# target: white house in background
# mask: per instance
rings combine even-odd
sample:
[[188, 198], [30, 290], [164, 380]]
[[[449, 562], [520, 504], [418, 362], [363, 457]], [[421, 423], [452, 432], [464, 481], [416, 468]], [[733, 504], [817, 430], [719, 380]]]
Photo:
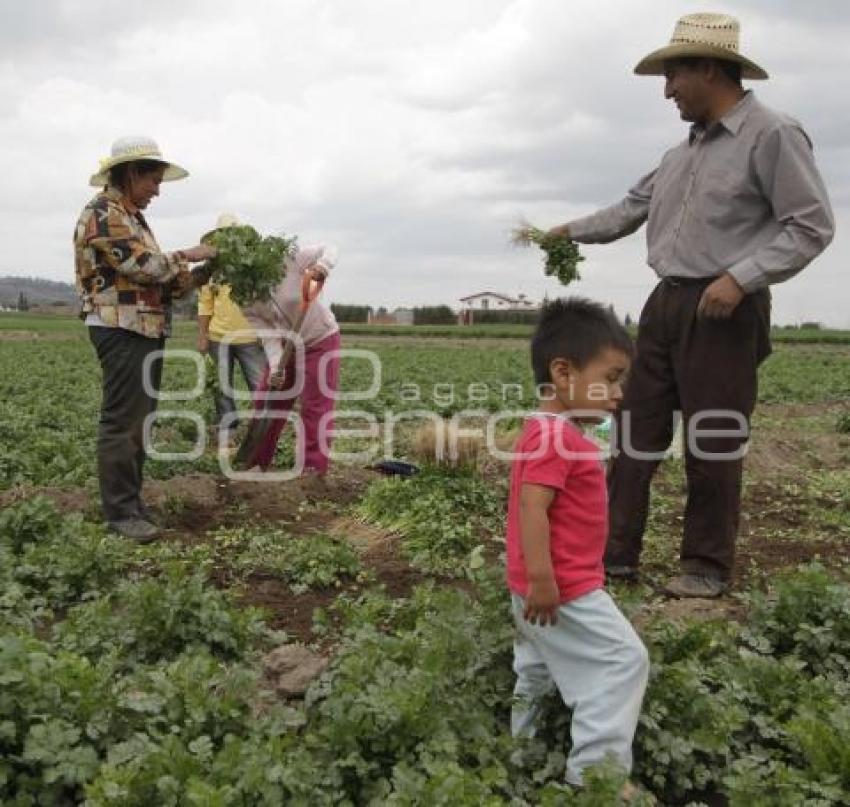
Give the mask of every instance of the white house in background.
[[530, 300], [523, 294], [512, 297], [494, 292], [486, 291], [460, 298], [462, 310], [482, 311], [487, 310], [533, 310], [539, 308], [537, 304]]
[[402, 325], [414, 325], [414, 313], [413, 309], [407, 308], [397, 308], [391, 313], [395, 318], [397, 324]]

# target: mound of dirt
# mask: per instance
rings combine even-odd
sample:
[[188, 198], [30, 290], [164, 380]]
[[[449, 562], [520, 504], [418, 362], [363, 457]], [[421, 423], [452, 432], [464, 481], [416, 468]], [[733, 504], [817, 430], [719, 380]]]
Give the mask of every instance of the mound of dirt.
[[324, 479], [311, 475], [285, 482], [221, 480], [224, 506], [254, 521], [288, 521], [299, 514], [299, 508], [306, 502], [314, 504], [325, 503], [344, 506], [352, 503], [361, 497], [370, 483], [377, 479], [375, 472], [355, 466], [339, 466], [330, 470]]

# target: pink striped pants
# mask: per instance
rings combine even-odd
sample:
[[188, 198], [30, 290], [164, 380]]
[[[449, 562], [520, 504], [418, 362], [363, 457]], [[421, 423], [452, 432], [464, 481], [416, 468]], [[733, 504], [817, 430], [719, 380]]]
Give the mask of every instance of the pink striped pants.
[[[284, 390], [291, 390], [303, 373], [303, 389], [300, 395], [301, 406], [300, 413], [303, 425], [303, 439], [296, 448], [296, 456], [303, 461], [304, 470], [324, 474], [328, 469], [334, 419], [326, 416], [335, 408], [333, 394], [339, 389], [339, 357], [336, 353], [340, 346], [340, 335], [338, 331], [316, 343], [305, 347], [303, 354], [304, 365], [296, 374], [296, 357], [292, 358], [286, 368]], [[288, 419], [283, 417], [273, 419], [265, 440], [259, 447], [250, 465], [256, 464], [265, 470], [271, 465], [279, 439]], [[290, 412], [296, 400], [295, 396], [282, 400], [269, 400], [268, 405], [269, 411]], [[267, 369], [257, 389], [258, 394], [268, 391], [270, 369]], [[332, 356], [323, 362], [324, 385], [320, 384], [319, 371], [322, 357], [332, 352]], [[263, 409], [264, 401], [255, 398], [254, 405], [255, 410]], [[325, 435], [324, 442], [320, 438], [320, 426]]]

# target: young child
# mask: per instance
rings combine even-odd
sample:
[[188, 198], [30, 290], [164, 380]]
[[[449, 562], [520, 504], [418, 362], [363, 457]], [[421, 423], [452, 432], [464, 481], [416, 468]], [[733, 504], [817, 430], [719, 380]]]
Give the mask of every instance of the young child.
[[557, 687], [566, 705], [572, 709], [571, 748], [567, 763], [566, 782], [580, 787], [583, 769], [612, 755], [627, 772], [631, 770], [633, 738], [648, 677], [648, 654], [639, 637], [604, 589], [603, 557], [607, 533], [607, 498], [605, 476], [597, 445], [583, 435], [580, 425], [600, 422], [617, 408], [633, 350], [629, 335], [613, 314], [602, 306], [580, 298], [556, 300], [544, 306], [531, 346], [533, 371], [541, 396], [539, 410], [528, 417], [514, 451], [507, 523], [507, 575], [516, 627], [513, 668], [517, 676], [512, 721], [513, 736], [533, 737], [540, 714], [540, 698]]

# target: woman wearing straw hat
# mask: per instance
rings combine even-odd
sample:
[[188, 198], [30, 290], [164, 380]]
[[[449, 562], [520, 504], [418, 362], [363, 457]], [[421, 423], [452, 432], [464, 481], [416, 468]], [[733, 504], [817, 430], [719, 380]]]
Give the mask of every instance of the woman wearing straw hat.
[[[234, 399], [229, 393], [233, 386], [235, 367], [238, 363], [250, 391], [256, 391], [267, 368], [265, 351], [252, 326], [247, 320], [238, 304], [232, 300], [230, 286], [226, 284], [207, 283], [200, 289], [198, 299], [198, 351], [211, 357], [219, 371], [219, 379], [227, 379], [227, 388], [222, 388], [220, 383], [216, 385], [215, 402], [218, 429], [221, 443], [228, 446], [239, 421], [226, 417], [237, 411]], [[219, 216], [214, 229], [202, 236], [201, 243], [205, 243], [216, 230], [240, 225], [238, 218], [231, 213], [224, 213]]]
[[767, 72], [739, 52], [739, 21], [724, 14], [700, 13], [680, 18], [668, 45], [650, 53], [634, 68], [637, 75], [664, 75], [664, 96], [675, 101], [682, 119], [691, 124], [687, 139], [667, 152], [658, 166], [615, 205], [551, 230], [582, 243], [606, 243], [629, 234], [647, 222], [648, 262], [661, 280], [645, 305], [639, 322], [638, 353], [622, 403], [609, 479], [610, 531], [605, 565], [610, 576], [635, 577], [648, 513], [650, 480], [673, 435], [674, 413], [680, 410], [685, 418], [687, 494], [680, 574], [667, 583], [667, 593], [682, 597], [717, 597], [726, 591], [731, 577], [740, 510], [742, 460], [755, 402], [758, 364], [769, 354], [770, 285], [795, 276], [831, 242], [835, 225], [826, 190], [814, 161], [811, 142], [798, 122], [766, 107], [741, 86], [741, 79], [767, 79]]
[[171, 300], [207, 279], [201, 271], [188, 269], [188, 263], [207, 260], [215, 255], [215, 249], [202, 245], [173, 252], [161, 251], [142, 212], [159, 193], [160, 183], [188, 177], [188, 171], [163, 157], [156, 143], [148, 137], [125, 137], [115, 141], [109, 157], [102, 160], [89, 184], [102, 189], [84, 208], [76, 224], [74, 239], [77, 289], [81, 299], [81, 311], [103, 371], [103, 395], [97, 446], [98, 473], [104, 514], [110, 527], [121, 535], [140, 542], [152, 541], [159, 533], [141, 497], [143, 463], [145, 458], [144, 427], [146, 417], [155, 410], [162, 369], [161, 350], [170, 330]]

